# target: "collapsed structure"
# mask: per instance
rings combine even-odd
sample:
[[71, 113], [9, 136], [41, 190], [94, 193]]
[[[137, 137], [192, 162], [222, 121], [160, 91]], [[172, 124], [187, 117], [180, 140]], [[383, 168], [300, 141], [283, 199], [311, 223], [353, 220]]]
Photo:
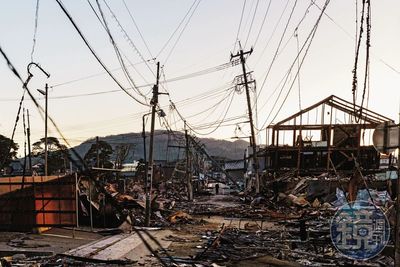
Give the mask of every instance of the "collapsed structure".
[[267, 146], [257, 153], [263, 164], [265, 171], [275, 173], [294, 169], [299, 176], [320, 174], [324, 172], [330, 172], [343, 171], [349, 173], [353, 171], [356, 160], [365, 174], [379, 172], [380, 162], [380, 154], [372, 144], [372, 132], [377, 126], [386, 122], [393, 122], [393, 120], [370, 110], [353, 104], [336, 96], [332, 95], [323, 100], [269, 127], [266, 134], [267, 140]]

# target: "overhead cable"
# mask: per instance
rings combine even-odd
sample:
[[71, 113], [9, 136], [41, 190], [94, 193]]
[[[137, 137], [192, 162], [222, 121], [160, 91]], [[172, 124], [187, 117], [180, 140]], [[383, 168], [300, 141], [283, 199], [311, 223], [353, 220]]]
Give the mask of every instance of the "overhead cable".
[[[149, 66], [148, 61], [150, 60], [146, 60], [140, 51], [137, 47], [132, 40], [129, 35], [124, 28], [111, 8], [105, 0], [103, 1], [111, 14], [113, 18], [116, 22], [118, 26], [124, 35], [130, 45], [135, 51], [146, 65], [149, 70], [153, 75], [154, 77], [156, 76], [153, 69]], [[151, 55], [152, 59], [153, 61], [153, 57]]]
[[249, 37], [253, 27], [254, 20], [256, 16], [257, 10], [258, 10], [259, 0], [257, 0], [256, 4], [252, 18], [249, 29], [245, 42], [244, 47], [245, 48], [249, 39]]
[[255, 64], [255, 66], [257, 66], [261, 60], [266, 50], [275, 34], [280, 23], [287, 9], [290, 0], [287, 0], [283, 10], [282, 11], [278, 20], [274, 26], [273, 30], [266, 43], [263, 49], [259, 58]]
[[239, 24], [236, 36], [233, 50], [234, 51], [236, 50], [236, 46], [239, 40], [239, 36], [242, 23], [243, 19], [243, 17], [246, 5], [247, 0], [244, 0], [243, 3]]
[[[130, 75], [129, 71], [126, 66], [124, 60], [121, 55], [121, 53], [112, 34], [110, 28], [109, 30], [108, 24], [103, 11], [101, 7], [100, 2], [96, 0], [97, 6], [99, 10], [101, 17], [102, 24], [108, 35], [111, 43], [113, 47], [118, 60], [119, 61], [123, 71], [124, 76], [125, 76], [132, 87], [132, 89], [133, 89], [147, 101], [149, 101], [149, 99], [137, 88], [135, 83]], [[146, 103], [140, 102], [144, 105], [148, 105], [147, 102]]]
[[255, 48], [258, 41], [262, 31], [264, 25], [268, 14], [269, 12], [272, 1], [273, 0], [270, 0], [267, 7], [266, 12], [265, 11], [264, 16], [261, 24], [257, 35], [255, 40], [253, 44], [253, 48], [254, 46]]
[[172, 54], [174, 50], [182, 35], [187, 27], [199, 5], [201, 2], [201, 0], [198, 0], [198, 1], [191, 14], [186, 22], [179, 35], [172, 47], [170, 51], [164, 61], [164, 63], [165, 65]]
[[148, 105], [139, 100], [134, 96], [130, 93], [127, 90], [116, 78], [102, 61], [91, 46], [88, 41], [79, 28], [65, 7], [61, 1], [62, 0], [56, 0], [60, 7], [71, 23], [92, 54], [98, 62], [112, 79], [119, 87], [122, 90], [129, 96], [133, 99], [138, 103], [143, 105], [148, 106]]
[[122, 0], [125, 7], [130, 17], [142, 40], [148, 52], [152, 59], [152, 60], [156, 60], [155, 59], [151, 52], [149, 47], [142, 34], [142, 33], [139, 28], [133, 16], [131, 11], [128, 7], [125, 1], [126, 0]]
[[292, 18], [292, 16], [296, 7], [298, 0], [295, 0], [295, 2], [292, 8], [291, 12], [287, 21], [284, 29], [282, 34], [275, 52], [272, 59], [265, 76], [261, 85], [260, 89], [258, 93], [258, 97], [259, 97], [262, 91], [266, 81], [274, 64], [279, 52], [280, 47], [284, 38], [289, 25]]
[[[308, 42], [308, 45], [305, 51], [301, 61], [299, 67], [287, 92], [279, 108], [272, 119], [270, 124], [267, 127], [273, 122], [281, 110], [288, 97], [291, 90], [292, 89], [297, 77], [306, 57], [311, 46], [313, 40], [317, 31], [318, 27], [324, 12], [330, 2], [330, 0], [326, 0], [326, 1], [318, 18], [311, 31], [296, 57], [290, 68], [290, 70], [291, 70], [297, 61], [297, 59], [300, 55], [301, 51], [302, 52]], [[263, 130], [269, 118], [273, 111], [273, 107], [270, 113], [259, 131]], [[281, 89], [280, 93], [281, 93], [286, 83], [286, 80], [285, 82]], [[275, 108], [275, 106], [279, 98], [279, 97], [275, 100], [274, 106]], [[289, 75], [289, 71], [287, 75], [288, 76]]]
[[[356, 38], [351, 34], [342, 26], [337, 22], [326, 12], [324, 12], [324, 15], [337, 27], [351, 39], [355, 41], [357, 45], [357, 38]], [[387, 67], [396, 73], [400, 75], [400, 71], [398, 69], [391, 65], [381, 58], [377, 57], [381, 63], [382, 63]], [[319, 10], [323, 9], [314, 1], [312, 1], [314, 6], [316, 6]], [[374, 55], [374, 53], [370, 53], [373, 55]]]
[[170, 36], [169, 38], [157, 54], [156, 57], [157, 59], [160, 55], [168, 45], [171, 40], [175, 35], [176, 33], [179, 29], [190, 13], [192, 9], [195, 5], [197, 1], [198, 0], [194, 0], [192, 4], [188, 10], [185, 15], [179, 23], [175, 30], [174, 31]]
[[39, 4], [40, 0], [36, 0], [35, 16], [34, 29], [33, 39], [31, 52], [30, 57], [31, 57], [31, 61], [33, 61], [33, 57], [35, 49], [36, 43], [37, 30], [38, 26], [39, 8]]

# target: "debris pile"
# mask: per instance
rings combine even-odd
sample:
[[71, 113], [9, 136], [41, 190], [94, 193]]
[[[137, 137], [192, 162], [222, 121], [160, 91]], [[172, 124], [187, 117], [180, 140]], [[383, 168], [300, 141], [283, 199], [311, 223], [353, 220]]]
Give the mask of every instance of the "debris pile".
[[196, 260], [208, 262], [207, 266], [212, 266], [212, 263], [234, 266], [245, 266], [247, 262], [262, 264], [271, 264], [275, 266], [374, 266], [378, 267], [383, 266], [393, 266], [394, 263], [392, 258], [384, 255], [379, 256], [367, 261], [359, 262], [345, 257], [336, 251], [331, 242], [328, 224], [326, 218], [320, 220], [304, 221], [290, 221], [281, 224], [285, 227], [278, 229], [270, 230], [266, 231], [262, 230], [249, 230], [233, 228], [224, 228], [222, 231], [214, 233], [213, 238], [209, 239], [207, 249], [197, 255]]

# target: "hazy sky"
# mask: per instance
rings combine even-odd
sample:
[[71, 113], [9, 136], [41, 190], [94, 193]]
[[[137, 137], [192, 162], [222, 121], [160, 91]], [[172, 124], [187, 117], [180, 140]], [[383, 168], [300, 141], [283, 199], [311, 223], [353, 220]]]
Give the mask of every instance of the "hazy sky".
[[[305, 0], [254, 0], [207, 0], [197, 1], [171, 0], [125, 1], [147, 45], [147, 49], [122, 0], [106, 1], [129, 38], [123, 32], [103, 0], [99, 0], [108, 25], [136, 86], [150, 98], [151, 85], [141, 86], [154, 83], [156, 66], [152, 57], [156, 57], [163, 67], [160, 90], [169, 92], [170, 96], [160, 95], [160, 104], [166, 113], [168, 122], [173, 129], [181, 130], [183, 125], [177, 113], [169, 107], [169, 98], [175, 103], [179, 112], [198, 133], [212, 137], [228, 139], [236, 135], [243, 136], [249, 135], [249, 126], [245, 123], [247, 113], [244, 93], [234, 92], [234, 76], [241, 74], [240, 66], [232, 67], [202, 75], [197, 72], [230, 62], [230, 54], [238, 51], [236, 41], [242, 10], [243, 16], [238, 37], [246, 51], [253, 46], [254, 52], [248, 57], [247, 68], [252, 71], [257, 85], [258, 118], [261, 140], [265, 142], [262, 126], [269, 124], [275, 116], [275, 122], [299, 110], [299, 89], [297, 81], [293, 82], [297, 69], [297, 63], [290, 73], [286, 86], [281, 87], [280, 83], [294, 61], [298, 50], [297, 40], [301, 48], [321, 12], [318, 7]], [[67, 138], [75, 145], [91, 137], [141, 131], [143, 114], [149, 112], [149, 108], [136, 102], [121, 90], [97, 62], [55, 0], [40, 0], [37, 32], [33, 61], [38, 63], [52, 75], [48, 80], [36, 68], [29, 87], [42, 105], [45, 101], [35, 89], [43, 89], [45, 82], [49, 83], [49, 113], [56, 121]], [[358, 22], [361, 14], [361, 1], [331, 0], [326, 10], [300, 71], [300, 100], [302, 109], [332, 94], [351, 100], [352, 75], [355, 53], [356, 16], [356, 1], [358, 10]], [[400, 1], [392, 0], [372, 1], [370, 80], [369, 108], [397, 121], [399, 108], [400, 58], [400, 38], [398, 32], [400, 25]], [[0, 12], [0, 45], [22, 76], [27, 77], [26, 66], [31, 60], [33, 41], [36, 0], [4, 1]], [[106, 65], [125, 87], [130, 87], [127, 79], [120, 70], [120, 66], [109, 38], [87, 1], [63, 0], [64, 4], [91, 45]], [[18, 104], [23, 92], [21, 85], [1, 58], [0, 63], [0, 134], [10, 137], [18, 108]], [[31, 114], [32, 142], [44, 136], [44, 123], [38, 111], [27, 96], [24, 106]], [[23, 129], [21, 118], [15, 139], [23, 147]], [[359, 65], [360, 96], [363, 82], [363, 64]], [[365, 46], [361, 45], [360, 59], [361, 63], [365, 61]], [[143, 97], [133, 90], [128, 90], [143, 102]], [[225, 119], [217, 130], [213, 131], [220, 119]], [[326, 1], [320, 0], [316, 4], [321, 8]], [[272, 62], [274, 62], [266, 79], [266, 74]], [[98, 12], [96, 2], [91, 0], [92, 4]], [[268, 5], [269, 10], [261, 27]], [[287, 94], [281, 110], [277, 112]], [[241, 131], [235, 130], [238, 122]], [[280, 49], [273, 59], [280, 42]], [[53, 128], [50, 135], [57, 135]], [[297, 26], [298, 38], [294, 37]], [[164, 128], [157, 123], [158, 130]]]

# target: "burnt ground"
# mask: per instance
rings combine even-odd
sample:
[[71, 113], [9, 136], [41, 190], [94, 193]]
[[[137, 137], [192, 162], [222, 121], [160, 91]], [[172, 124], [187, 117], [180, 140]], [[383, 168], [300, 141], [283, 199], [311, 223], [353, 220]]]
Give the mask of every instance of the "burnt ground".
[[[329, 220], [333, 211], [322, 208], [287, 206], [285, 210], [280, 206], [275, 208], [269, 204], [256, 206], [245, 204], [240, 197], [219, 195], [198, 197], [193, 203], [180, 203], [180, 217], [172, 224], [148, 232], [161, 243], [163, 249], [149, 239], [152, 253], [143, 245], [140, 239], [136, 236], [137, 246], [119, 248], [126, 250], [127, 254], [122, 260], [130, 260], [119, 262], [93, 263], [84, 259], [73, 259], [59, 255], [75, 248], [108, 238], [98, 233], [91, 232], [87, 229], [75, 229], [53, 228], [40, 234], [30, 233], [4, 232], [0, 234], [0, 256], [15, 266], [46, 266], [163, 266], [155, 255], [156, 253], [167, 266], [327, 266], [393, 266], [393, 261], [387, 255], [391, 255], [390, 246], [378, 256], [368, 261], [358, 261], [350, 260], [335, 251], [330, 239], [329, 230]], [[302, 234], [300, 221], [304, 221], [306, 232]], [[135, 238], [135, 233], [130, 234]]]

